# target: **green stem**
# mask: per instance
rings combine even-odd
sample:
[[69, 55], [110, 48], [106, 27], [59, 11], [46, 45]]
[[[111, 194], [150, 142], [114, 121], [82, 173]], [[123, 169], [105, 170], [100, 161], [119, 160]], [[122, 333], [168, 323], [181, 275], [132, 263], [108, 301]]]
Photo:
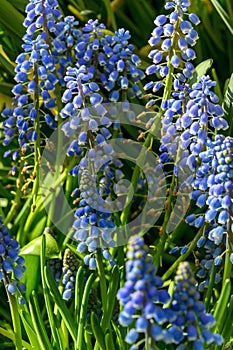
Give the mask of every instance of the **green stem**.
[[150, 350], [150, 338], [148, 332], [146, 332], [145, 337], [145, 350]]
[[107, 301], [107, 291], [105, 275], [103, 263], [103, 259], [102, 255], [101, 250], [99, 247], [97, 250], [96, 257], [97, 263], [97, 267], [100, 283], [100, 288], [102, 304], [103, 313], [105, 316]]
[[17, 214], [17, 210], [21, 201], [22, 193], [21, 189], [23, 181], [22, 171], [23, 167], [23, 161], [22, 157], [20, 161], [19, 172], [19, 176], [16, 181], [16, 191], [14, 201], [13, 199], [12, 204], [7, 216], [4, 221], [6, 226], [7, 225], [8, 225], [15, 216]]
[[8, 292], [8, 279], [6, 274], [4, 270], [3, 269], [3, 273], [4, 277], [3, 280], [5, 288], [7, 294], [10, 307], [11, 316], [12, 320], [13, 328], [15, 335], [15, 344], [16, 350], [22, 350], [22, 337], [20, 319], [18, 311], [16, 296]]
[[196, 246], [196, 244], [200, 237], [201, 237], [206, 226], [205, 224], [204, 226], [200, 228], [193, 240], [189, 246], [189, 247], [186, 253], [180, 256], [172, 265], [165, 273], [162, 277], [163, 280], [167, 280], [170, 275], [176, 270], [179, 263], [187, 259], [187, 258]]
[[114, 13], [112, 9], [110, 0], [103, 0], [108, 14], [109, 18], [110, 19], [113, 30], [116, 31], [117, 29], [117, 27]]
[[33, 99], [34, 103], [34, 107], [37, 113], [34, 125], [34, 128], [37, 133], [37, 137], [34, 143], [34, 168], [32, 176], [34, 177], [34, 181], [32, 191], [32, 206], [31, 211], [34, 212], [36, 207], [37, 193], [38, 195], [39, 185], [39, 170], [41, 157], [40, 146], [40, 115], [39, 110], [40, 112], [39, 103], [39, 85], [38, 68], [38, 64], [36, 61], [33, 65], [33, 76], [36, 86], [34, 93]]
[[41, 275], [42, 285], [44, 293], [44, 298], [50, 326], [53, 340], [56, 347], [53, 349], [57, 349], [57, 348], [61, 343], [59, 338], [58, 335], [56, 324], [54, 318], [56, 316], [54, 316], [52, 307], [50, 299], [48, 286], [46, 282], [45, 272], [46, 264], [46, 237], [44, 233], [42, 237], [42, 242], [40, 255], [41, 265]]
[[[231, 278], [232, 264], [230, 260], [230, 257], [233, 251], [233, 234], [232, 230], [233, 224], [233, 211], [232, 204], [231, 204], [228, 209], [228, 213], [227, 228], [226, 248], [225, 259], [224, 271], [222, 283], [223, 288], [225, 284], [225, 281]], [[229, 194], [231, 198], [231, 201], [233, 198], [233, 190], [229, 190]]]
[[[144, 142], [143, 146], [146, 148], [150, 147], [152, 143], [157, 130], [161, 129], [162, 108], [160, 107], [159, 111], [155, 120]], [[166, 76], [164, 93], [163, 94], [162, 100], [166, 100], [170, 97], [172, 90], [172, 83], [174, 68], [170, 63], [168, 63], [169, 71], [168, 75]], [[131, 206], [129, 198], [128, 196], [126, 199], [126, 204], [124, 209], [121, 215], [121, 222], [124, 226], [126, 224], [130, 213], [131, 207]], [[134, 188], [135, 189], [136, 189], [140, 173], [140, 168], [136, 165], [134, 169], [131, 182]], [[138, 158], [141, 159], [142, 156], [144, 156], [144, 150], [142, 149], [141, 153], [140, 153]], [[137, 161], [136, 164], [138, 163]]]
[[[62, 118], [59, 115], [58, 122], [58, 126], [56, 150], [56, 161], [55, 166], [54, 183], [58, 180], [60, 176], [61, 168], [60, 160], [62, 152], [63, 144], [63, 135], [61, 129], [61, 125], [63, 122]], [[55, 87], [56, 95], [56, 105], [58, 110], [58, 114], [60, 112], [62, 108], [61, 97], [61, 92], [57, 83]], [[53, 205], [50, 206], [48, 215], [47, 220], [47, 226], [50, 228], [53, 222], [53, 217], [55, 210], [54, 202], [53, 200]], [[58, 193], [54, 194], [57, 195], [57, 194]]]
[[174, 174], [173, 173], [172, 180], [169, 190], [169, 193], [167, 201], [168, 206], [167, 207], [165, 214], [164, 220], [161, 231], [161, 236], [156, 253], [154, 257], [154, 263], [157, 269], [160, 264], [160, 260], [163, 255], [164, 251], [165, 244], [167, 239], [168, 235], [166, 231], [167, 225], [170, 219], [170, 216], [172, 212], [174, 200], [174, 190], [176, 182], [176, 178]]
[[77, 336], [76, 345], [75, 349], [79, 350], [83, 349], [84, 335], [84, 327], [86, 323], [86, 315], [88, 304], [89, 295], [92, 287], [92, 285], [95, 279], [95, 275], [94, 273], [90, 275], [85, 285], [84, 291], [83, 292], [83, 296], [80, 309], [80, 315], [79, 319]]
[[204, 304], [205, 303], [206, 309], [208, 312], [210, 305], [211, 298], [213, 291], [213, 287], [215, 280], [216, 273], [217, 269], [215, 265], [213, 264], [211, 273], [209, 282], [207, 291]]

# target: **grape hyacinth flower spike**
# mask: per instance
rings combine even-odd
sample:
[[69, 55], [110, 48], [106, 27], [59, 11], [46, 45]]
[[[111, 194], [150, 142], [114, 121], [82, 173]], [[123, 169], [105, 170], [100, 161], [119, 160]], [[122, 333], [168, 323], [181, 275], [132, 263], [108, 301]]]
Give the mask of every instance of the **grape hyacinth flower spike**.
[[162, 324], [169, 320], [172, 316], [171, 310], [162, 308], [163, 304], [166, 304], [170, 299], [170, 297], [166, 290], [160, 289], [163, 284], [162, 279], [156, 275], [156, 269], [152, 262], [152, 257], [148, 253], [148, 249], [144, 244], [143, 238], [136, 236], [132, 236], [129, 241], [128, 246], [126, 268], [126, 281], [123, 287], [118, 292], [117, 296], [123, 308], [119, 315], [119, 322], [123, 327], [131, 327], [124, 340], [133, 347], [129, 348], [133, 350], [143, 333], [153, 343], [154, 341], [173, 342], [167, 330], [162, 328]]
[[162, 151], [161, 161], [163, 162], [176, 157], [176, 165], [177, 169], [183, 169], [186, 165], [186, 172], [192, 172], [196, 170], [198, 159], [200, 152], [204, 151], [207, 145], [208, 139], [208, 132], [210, 127], [220, 130], [225, 130], [228, 126], [227, 122], [223, 117], [223, 109], [218, 103], [218, 96], [211, 90], [217, 83], [211, 80], [209, 76], [204, 76], [198, 77], [198, 81], [190, 87], [187, 83], [182, 83], [177, 78], [174, 82], [174, 91], [171, 98], [163, 101], [162, 107], [164, 114], [162, 121], [162, 134], [160, 150]]
[[[51, 48], [51, 44], [53, 33], [56, 28], [56, 23], [62, 15], [58, 8], [58, 1], [31, 1], [26, 7], [27, 16], [24, 21], [24, 25], [27, 29], [23, 40], [24, 42], [22, 46], [24, 52], [20, 53], [16, 59], [15, 78], [16, 84], [12, 91], [14, 95], [13, 108], [8, 108], [3, 111], [3, 117], [8, 119], [4, 122], [5, 136], [4, 145], [8, 145], [13, 137], [17, 134], [19, 145], [24, 151], [28, 149], [30, 143], [36, 141], [39, 136], [40, 131], [39, 124], [39, 114], [42, 113], [44, 120], [48, 126], [54, 129], [56, 126], [51, 110], [56, 107], [56, 102], [54, 96], [56, 96], [55, 86], [58, 80], [55, 71], [55, 63]], [[43, 100], [44, 112], [39, 111], [39, 98]]]
[[[9, 230], [4, 226], [3, 221], [1, 216], [0, 218], [0, 281], [3, 281], [6, 288], [9, 293], [13, 295], [19, 292], [23, 294], [26, 290], [26, 287], [24, 283], [20, 282], [26, 269], [24, 265], [25, 261], [23, 257], [19, 256], [20, 248], [18, 242], [10, 237]], [[20, 304], [25, 304], [25, 299], [21, 294], [18, 299]]]
[[74, 254], [71, 250], [67, 248], [65, 251], [63, 261], [62, 275], [63, 273], [62, 280], [62, 284], [64, 285], [64, 289], [63, 294], [62, 296], [64, 300], [68, 300], [73, 296], [75, 285], [75, 281], [78, 268], [80, 264], [80, 262], [76, 254]]
[[[149, 39], [149, 43], [152, 49], [148, 56], [153, 60], [153, 64], [147, 68], [146, 73], [150, 75], [158, 74], [159, 80], [155, 82], [153, 80], [146, 84], [144, 88], [146, 90], [152, 90], [152, 94], [157, 92], [165, 84], [165, 80], [173, 74], [176, 73], [178, 78], [183, 82], [192, 77], [194, 67], [191, 62], [196, 56], [195, 52], [191, 47], [195, 45], [198, 38], [198, 34], [192, 25], [198, 25], [200, 21], [197, 15], [192, 13], [188, 14], [188, 7], [190, 6], [190, 2], [185, 0], [179, 1], [168, 1], [165, 5], [165, 10], [171, 10], [171, 13], [167, 15], [164, 14], [157, 16], [154, 22], [156, 26], [152, 33], [152, 37]], [[148, 102], [148, 107], [152, 106], [156, 101], [153, 99]]]
[[74, 239], [79, 242], [76, 250], [80, 253], [89, 252], [84, 258], [84, 262], [89, 265], [90, 269], [96, 269], [96, 260], [95, 253], [100, 249], [104, 258], [109, 261], [110, 265], [114, 265], [114, 262], [108, 248], [117, 246], [113, 238], [116, 227], [113, 221], [111, 221], [111, 215], [106, 206], [105, 207], [105, 202], [99, 194], [96, 180], [96, 176], [91, 174], [89, 170], [85, 169], [80, 169], [80, 184], [79, 188], [80, 194], [80, 200], [78, 209], [75, 212], [75, 220], [72, 227], [75, 228]]
[[[24, 21], [24, 25], [27, 29], [23, 39], [24, 42], [22, 46], [24, 51], [16, 57], [15, 78], [16, 84], [12, 90], [14, 95], [12, 108], [5, 108], [1, 115], [6, 119], [3, 124], [5, 137], [3, 144], [7, 147], [13, 138], [17, 137], [19, 147], [24, 155], [28, 151], [31, 155], [36, 147], [37, 150], [46, 143], [47, 127], [53, 130], [57, 128], [58, 115], [61, 107], [58, 99], [59, 91], [65, 83], [64, 82], [65, 69], [73, 63], [72, 54], [75, 45], [82, 33], [77, 28], [78, 22], [71, 16], [66, 17], [62, 20], [62, 15], [58, 7], [58, 1], [39, 0], [39, 1], [30, 1], [25, 10], [27, 15]], [[12, 160], [15, 161], [21, 156], [19, 150], [12, 152], [7, 150], [4, 156], [11, 156]]]
[[174, 294], [172, 299], [171, 308], [176, 316], [172, 323], [172, 325], [168, 331], [178, 345], [177, 350], [182, 350], [187, 348], [186, 346], [193, 344], [192, 350], [204, 350], [207, 344], [214, 344], [218, 346], [222, 345], [223, 341], [222, 337], [218, 334], [213, 333], [208, 329], [215, 325], [215, 320], [213, 316], [206, 312], [204, 304], [200, 300], [200, 295], [197, 289], [197, 283], [193, 275], [192, 271], [188, 262], [183, 262], [179, 264], [175, 279]]
[[[228, 227], [228, 223], [232, 212], [232, 208], [233, 174], [233, 160], [232, 156], [233, 146], [233, 138], [220, 135], [216, 135], [214, 141], [209, 141], [207, 147], [206, 151], [200, 153], [200, 165], [197, 170], [195, 178], [193, 182], [193, 191], [191, 194], [191, 198], [195, 200], [197, 205], [200, 207], [207, 205], [207, 209], [203, 217], [204, 220], [209, 227], [208, 234], [208, 239], [214, 242], [214, 244], [219, 245], [227, 242], [224, 238], [226, 235], [228, 237], [231, 232]], [[194, 225], [196, 220], [195, 214], [193, 217], [189, 216], [185, 219], [190, 225]]]

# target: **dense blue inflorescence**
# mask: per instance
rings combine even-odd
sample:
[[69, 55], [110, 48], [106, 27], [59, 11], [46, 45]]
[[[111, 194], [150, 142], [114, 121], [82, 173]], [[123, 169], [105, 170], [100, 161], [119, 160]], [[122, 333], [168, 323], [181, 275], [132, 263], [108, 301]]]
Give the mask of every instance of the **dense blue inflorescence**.
[[[79, 187], [73, 192], [80, 194], [79, 208], [75, 211], [75, 220], [73, 226], [75, 230], [74, 239], [79, 242], [78, 251], [83, 253], [87, 251], [92, 254], [85, 255], [85, 261], [93, 269], [96, 265], [95, 254], [97, 249], [101, 247], [103, 255], [112, 265], [113, 262], [108, 248], [115, 246], [113, 238], [115, 226], [111, 220], [111, 213], [122, 208], [122, 202], [112, 201], [111, 195], [118, 196], [119, 193], [127, 193], [126, 187], [118, 183], [124, 175], [121, 170], [122, 162], [115, 156], [112, 145], [107, 141], [112, 137], [112, 133], [118, 134], [120, 124], [117, 116], [124, 115], [129, 120], [135, 120], [135, 114], [130, 108], [129, 99], [142, 96], [142, 92], [137, 84], [145, 75], [138, 67], [140, 60], [133, 52], [133, 45], [129, 44], [130, 35], [128, 31], [121, 29], [113, 35], [106, 34], [105, 26], [90, 19], [83, 29], [83, 36], [77, 45], [75, 51], [77, 62], [74, 67], [68, 67], [65, 78], [66, 88], [61, 99], [65, 105], [61, 111], [61, 117], [66, 119], [62, 126], [63, 133], [72, 140], [66, 154], [70, 157], [80, 156], [79, 165], [75, 165], [69, 173], [73, 176], [80, 175]], [[120, 100], [124, 99], [122, 103], [113, 104]], [[105, 103], [111, 101], [110, 105]]]
[[[55, 96], [56, 94], [55, 87], [58, 80], [56, 73], [54, 57], [52, 51], [50, 35], [56, 30], [56, 23], [62, 15], [58, 8], [58, 1], [45, 1], [32, 1], [27, 5], [26, 10], [27, 15], [24, 22], [24, 26], [27, 27], [25, 36], [23, 38], [24, 43], [22, 47], [24, 51], [17, 57], [15, 71], [16, 73], [15, 78], [16, 84], [12, 91], [14, 95], [13, 103], [13, 107], [4, 109], [2, 114], [6, 119], [3, 124], [5, 132], [5, 138], [3, 143], [5, 146], [9, 144], [14, 136], [18, 136], [18, 142], [21, 149], [25, 152], [36, 139], [41, 136], [39, 134], [38, 122], [42, 120], [38, 114], [43, 114], [43, 120], [52, 129], [56, 128], [56, 123], [54, 119], [53, 112], [51, 112], [56, 105]], [[41, 103], [44, 107], [43, 113], [41, 109]]]
[[189, 173], [196, 170], [198, 159], [200, 152], [204, 151], [207, 145], [209, 128], [221, 129], [225, 130], [228, 126], [227, 122], [223, 117], [223, 109], [218, 103], [218, 96], [211, 90], [216, 83], [211, 80], [209, 76], [202, 76], [198, 78], [198, 82], [189, 87], [189, 84], [181, 83], [177, 78], [174, 82], [174, 86], [175, 92], [172, 93], [172, 98], [168, 100], [163, 101], [163, 106], [164, 115], [162, 119], [162, 134], [160, 150], [162, 151], [161, 160], [163, 162], [168, 159], [175, 159], [177, 173], [185, 166], [190, 169]]
[[64, 287], [63, 295], [62, 296], [64, 300], [68, 300], [73, 296], [74, 292], [76, 276], [78, 268], [80, 265], [80, 261], [77, 256], [77, 255], [73, 253], [70, 249], [67, 248], [64, 253], [63, 261], [62, 276], [62, 283]]
[[116, 243], [113, 238], [116, 228], [115, 224], [111, 219], [111, 214], [108, 210], [106, 203], [100, 195], [98, 191], [96, 180], [96, 175], [91, 174], [87, 169], [81, 171], [79, 188], [80, 194], [80, 200], [78, 209], [75, 212], [75, 220], [72, 227], [75, 228], [74, 239], [79, 242], [77, 249], [79, 253], [83, 253], [87, 251], [88, 253], [84, 258], [84, 262], [89, 265], [90, 269], [96, 269], [96, 262], [95, 253], [100, 247], [103, 257], [112, 265], [114, 262], [108, 248], [115, 247]]
[[118, 292], [117, 296], [123, 308], [119, 315], [119, 323], [125, 327], [131, 326], [132, 327], [127, 334], [125, 341], [128, 343], [133, 345], [130, 349], [134, 349], [134, 344], [139, 340], [140, 334], [146, 335], [157, 341], [163, 340], [165, 343], [173, 342], [173, 340], [166, 329], [163, 329], [162, 325], [172, 317], [171, 309], [163, 309], [162, 305], [167, 303], [170, 299], [169, 293], [161, 288], [163, 284], [162, 279], [156, 275], [156, 269], [152, 262], [152, 257], [148, 253], [148, 249], [144, 244], [143, 238], [136, 236], [132, 236], [129, 241], [127, 254], [126, 273], [126, 281], [123, 287]]
[[[26, 290], [26, 287], [24, 283], [20, 282], [26, 269], [24, 265], [25, 261], [23, 257], [19, 255], [20, 250], [20, 246], [16, 240], [11, 238], [9, 231], [4, 225], [1, 216], [0, 219], [0, 281], [3, 281], [9, 293], [13, 295], [19, 292], [23, 294]], [[25, 304], [25, 299], [21, 294], [18, 298], [20, 304]]]
[[[44, 142], [47, 135], [46, 127], [52, 129], [56, 129], [61, 102], [58, 102], [64, 81], [64, 76], [67, 66], [71, 65], [73, 61], [72, 56], [72, 51], [81, 33], [77, 28], [78, 22], [71, 16], [66, 17], [62, 22], [61, 18], [62, 14], [58, 8], [58, 1], [30, 1], [25, 10], [27, 14], [24, 23], [26, 28], [26, 33], [23, 38], [24, 42], [22, 46], [24, 51], [16, 57], [15, 78], [16, 84], [12, 90], [14, 95], [12, 108], [5, 108], [1, 114], [5, 119], [3, 124], [5, 137], [3, 143], [6, 147], [16, 136], [19, 147], [23, 153], [33, 151], [35, 141], [40, 140]], [[20, 154], [19, 150], [5, 152], [5, 156], [11, 156], [14, 162], [18, 158]]]
[[169, 333], [171, 333], [179, 346], [176, 348], [179, 350], [187, 349], [189, 346], [193, 346], [192, 349], [197, 350], [204, 350], [207, 344], [214, 344], [220, 346], [223, 342], [222, 337], [218, 334], [213, 334], [210, 330], [215, 324], [215, 319], [210, 313], [206, 313], [205, 306], [200, 300], [200, 295], [197, 289], [197, 283], [194, 277], [188, 262], [182, 262], [178, 267], [177, 273], [175, 279], [174, 293], [172, 299], [171, 308], [174, 312], [175, 318], [172, 322], [172, 325], [169, 329]]
[[[215, 245], [219, 245], [225, 243], [231, 233], [231, 228], [228, 224], [232, 215], [232, 202], [233, 180], [232, 182], [233, 170], [232, 154], [233, 148], [233, 138], [221, 135], [217, 135], [213, 141], [209, 141], [206, 150], [200, 153], [200, 164], [197, 169], [195, 178], [192, 185], [194, 190], [191, 195], [192, 199], [194, 199], [198, 207], [203, 208], [201, 207], [208, 206], [202, 217], [209, 227], [208, 234], [208, 239], [214, 242]], [[189, 215], [185, 220], [191, 225], [195, 224], [196, 219], [195, 215]]]
[[[165, 9], [171, 11], [169, 15], [164, 15], [164, 14], [157, 16], [154, 22], [156, 26], [152, 33], [152, 36], [149, 40], [149, 44], [154, 49], [150, 51], [149, 56], [153, 61], [153, 64], [147, 68], [146, 72], [148, 75], [152, 75], [156, 74], [159, 80], [157, 81], [151, 81], [145, 85], [144, 89], [147, 91], [152, 90], [152, 94], [154, 94], [163, 87], [167, 76], [176, 72], [178, 79], [183, 82], [192, 77], [194, 69], [194, 65], [190, 62], [196, 57], [195, 51], [191, 47], [195, 45], [198, 38], [198, 34], [192, 26], [200, 23], [199, 19], [197, 15], [192, 13], [188, 14], [189, 1], [176, 1], [172, 2], [166, 2]], [[156, 100], [152, 99], [147, 104], [148, 108], [153, 105]]]

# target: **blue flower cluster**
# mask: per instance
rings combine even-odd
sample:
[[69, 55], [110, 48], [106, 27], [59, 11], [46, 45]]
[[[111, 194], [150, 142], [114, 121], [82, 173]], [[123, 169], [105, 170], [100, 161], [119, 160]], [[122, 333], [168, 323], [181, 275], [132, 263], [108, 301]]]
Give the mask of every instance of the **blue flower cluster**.
[[98, 319], [101, 321], [102, 313], [101, 304], [99, 296], [97, 290], [94, 288], [93, 287], [89, 296], [88, 302], [87, 313], [87, 319], [91, 320], [90, 319], [91, 317], [91, 313], [94, 312]]
[[130, 98], [136, 97], [141, 98], [142, 94], [140, 87], [137, 83], [145, 77], [143, 71], [138, 68], [140, 61], [139, 57], [134, 52], [134, 46], [129, 43], [130, 33], [123, 28], [116, 31], [114, 35], [108, 34], [104, 25], [98, 23], [98, 20], [89, 20], [83, 29], [84, 35], [78, 43], [75, 50], [77, 62], [79, 66], [84, 65], [88, 67], [88, 72], [92, 72], [95, 76], [95, 81], [99, 82], [104, 88], [106, 92], [109, 92], [108, 100], [114, 102], [127, 100], [127, 97]]
[[[56, 22], [61, 17], [61, 13], [58, 9], [58, 1], [36, 1], [32, 0], [26, 7], [27, 16], [24, 22], [24, 26], [27, 27], [26, 33], [23, 38], [24, 42], [22, 47], [25, 51], [16, 58], [15, 77], [16, 84], [12, 91], [14, 95], [12, 108], [6, 108], [2, 114], [6, 119], [3, 124], [5, 133], [4, 145], [8, 145], [14, 136], [18, 135], [18, 141], [20, 148], [25, 152], [29, 147], [30, 143], [35, 141], [40, 135], [40, 123], [42, 120], [53, 129], [57, 126], [52, 112], [56, 105], [56, 99], [55, 101], [56, 90], [55, 86], [58, 81], [56, 73], [54, 56], [51, 50], [51, 40], [50, 36], [56, 29]], [[43, 118], [39, 117], [41, 113]]]
[[29, 39], [27, 40], [32, 40], [35, 32], [39, 29], [43, 29], [43, 31], [47, 30], [51, 32], [56, 31], [56, 23], [55, 21], [61, 17], [61, 13], [58, 7], [59, 5], [57, 0], [30, 0], [26, 7], [25, 11], [27, 14], [23, 24], [27, 28], [25, 37], [24, 35], [24, 40]]
[[115, 35], [111, 36], [109, 34], [106, 38], [109, 43], [104, 49], [108, 60], [105, 70], [101, 78], [104, 88], [111, 92], [108, 99], [112, 102], [124, 101], [127, 106], [127, 98], [131, 99], [135, 97], [140, 98], [142, 97], [142, 92], [140, 87], [138, 84], [145, 76], [143, 71], [138, 68], [141, 62], [138, 56], [134, 52], [134, 46], [128, 42], [131, 37], [130, 32], [122, 28], [115, 32]]
[[104, 118], [107, 111], [102, 104], [103, 98], [99, 92], [100, 89], [97, 83], [92, 81], [93, 79], [93, 73], [90, 73], [87, 67], [83, 65], [79, 67], [78, 63], [75, 68], [71, 67], [68, 67], [66, 75], [64, 79], [67, 84], [67, 88], [64, 92], [62, 97], [62, 101], [65, 105], [61, 112], [61, 117], [64, 118], [71, 117], [71, 120], [63, 125], [63, 130], [67, 137], [73, 134], [75, 130], [77, 130], [81, 121], [87, 124], [87, 130], [93, 132], [98, 130], [98, 124], [92, 116], [100, 116], [103, 118], [101, 120], [104, 125], [108, 126], [112, 123], [109, 120]]
[[[67, 89], [63, 95], [63, 102], [66, 104], [62, 111], [61, 115], [64, 119], [69, 116], [73, 117], [75, 112], [77, 115], [77, 109], [83, 108], [87, 108], [87, 103], [94, 107], [94, 112], [99, 116], [103, 118], [107, 112], [101, 102], [117, 102], [121, 99], [123, 106], [123, 111], [127, 113], [129, 120], [135, 119], [135, 115], [130, 111], [128, 99], [136, 98], [142, 98], [142, 92], [138, 84], [144, 77], [143, 71], [138, 68], [140, 61], [139, 57], [134, 54], [134, 47], [129, 42], [130, 36], [129, 32], [122, 29], [118, 30], [114, 35], [106, 34], [105, 26], [97, 21], [90, 20], [83, 28], [83, 34], [79, 39], [75, 49], [76, 66], [68, 69], [65, 79], [67, 83]], [[80, 84], [85, 85], [82, 89], [83, 96], [81, 95]], [[86, 116], [88, 109], [83, 110]], [[100, 87], [103, 93], [104, 95], [100, 94]], [[91, 99], [86, 99], [88, 95]], [[86, 97], [84, 102], [82, 97]], [[116, 126], [118, 121], [115, 121]]]
[[[23, 293], [26, 291], [26, 287], [24, 283], [20, 282], [26, 269], [24, 265], [25, 261], [23, 257], [19, 256], [20, 247], [17, 241], [11, 238], [10, 235], [9, 230], [4, 226], [3, 221], [1, 216], [0, 218], [0, 281], [3, 281], [9, 293], [13, 295], [18, 292]], [[20, 304], [25, 304], [25, 299], [21, 294], [18, 299]]]
[[96, 261], [95, 254], [98, 248], [100, 248], [103, 256], [112, 266], [114, 262], [108, 248], [117, 246], [113, 237], [116, 227], [111, 219], [111, 215], [106, 205], [106, 203], [100, 195], [98, 191], [96, 180], [96, 176], [92, 174], [86, 169], [81, 170], [79, 187], [80, 197], [79, 207], [75, 212], [75, 220], [73, 224], [75, 231], [73, 238], [79, 242], [77, 249], [78, 253], [90, 252], [84, 258], [84, 263], [89, 265], [90, 269], [96, 269]]
[[118, 292], [117, 296], [123, 308], [119, 315], [119, 322], [123, 327], [133, 326], [127, 334], [125, 340], [127, 343], [132, 345], [131, 349], [138, 349], [137, 344], [135, 344], [139, 339], [140, 334], [146, 335], [157, 341], [162, 341], [166, 343], [173, 342], [172, 338], [167, 330], [162, 328], [161, 325], [166, 322], [169, 321], [172, 316], [171, 310], [162, 308], [162, 305], [167, 303], [170, 299], [169, 293], [161, 288], [163, 284], [162, 279], [156, 275], [156, 269], [152, 262], [152, 257], [148, 253], [148, 249], [144, 244], [143, 238], [136, 236], [132, 236], [129, 241], [127, 254], [126, 273], [126, 281], [123, 287]]
[[49, 259], [47, 263], [47, 265], [52, 274], [57, 285], [58, 286], [59, 286], [62, 274], [62, 260], [58, 258], [54, 258], [56, 259]]
[[223, 247], [216, 245], [213, 241], [208, 238], [209, 231], [214, 227], [210, 226], [206, 230], [203, 236], [199, 239], [197, 243], [197, 247], [204, 249], [205, 253], [203, 257], [200, 261], [200, 265], [196, 275], [200, 280], [198, 286], [198, 290], [201, 292], [208, 288], [210, 278], [214, 267], [215, 267], [214, 283], [217, 284], [221, 281], [222, 277], [223, 263], [222, 265], [223, 259], [224, 251]]
[[56, 24], [56, 29], [54, 32], [54, 37], [52, 41], [52, 51], [56, 66], [56, 73], [58, 77], [60, 87], [65, 85], [64, 77], [66, 72], [67, 67], [72, 65], [74, 62], [74, 51], [77, 43], [82, 36], [82, 31], [78, 28], [79, 22], [72, 16], [68, 16], [61, 20]]
[[64, 287], [63, 295], [62, 296], [64, 300], [68, 300], [73, 296], [77, 271], [80, 264], [80, 262], [76, 254], [74, 254], [71, 250], [67, 248], [64, 253], [63, 261], [62, 276], [62, 283]]
[[[163, 85], [163, 80], [172, 72], [176, 69], [178, 78], [183, 82], [192, 77], [194, 67], [191, 62], [196, 56], [195, 52], [191, 47], [195, 45], [198, 38], [198, 34], [192, 25], [198, 25], [200, 21], [197, 15], [193, 13], [188, 14], [189, 1], [184, 0], [180, 1], [167, 2], [165, 5], [165, 10], [171, 10], [170, 15], [164, 15], [164, 14], [157, 16], [154, 22], [156, 26], [149, 41], [150, 46], [155, 47], [149, 54], [149, 58], [153, 59], [153, 64], [147, 68], [146, 73], [149, 75], [158, 74], [158, 76], [161, 80], [155, 82], [151, 81], [145, 85], [144, 90], [152, 90], [155, 94]], [[148, 102], [148, 107], [153, 105], [156, 101], [152, 99]]]
[[175, 349], [180, 350], [185, 350], [191, 345], [193, 350], [204, 350], [206, 345], [213, 344], [218, 346], [222, 345], [223, 341], [222, 337], [218, 334], [213, 334], [208, 328], [214, 327], [215, 319], [211, 314], [206, 313], [205, 307], [203, 303], [199, 301], [200, 295], [197, 289], [197, 284], [188, 262], [182, 262], [178, 267], [177, 273], [175, 279], [174, 294], [172, 300], [171, 308], [176, 316], [174, 320], [172, 320], [172, 326], [168, 329], [179, 346]]
[[[81, 33], [77, 28], [78, 22], [71, 16], [66, 17], [62, 22], [61, 18], [62, 14], [58, 8], [58, 1], [41, 0], [37, 1], [31, 0], [26, 7], [26, 11], [27, 15], [24, 22], [24, 26], [27, 27], [26, 33], [23, 38], [24, 42], [22, 46], [24, 52], [19, 55], [16, 60], [15, 77], [16, 84], [12, 91], [14, 95], [12, 108], [3, 109], [2, 116], [7, 119], [3, 122], [5, 137], [3, 144], [6, 146], [10, 143], [14, 136], [18, 136], [18, 143], [23, 152], [33, 149], [33, 142], [38, 139], [44, 139], [44, 134], [47, 134], [45, 125], [52, 129], [56, 128], [60, 106], [57, 100], [57, 84], [64, 85], [64, 78], [66, 67], [73, 63], [72, 55], [72, 51]], [[15, 162], [20, 153], [6, 151], [5, 156], [11, 156]]]
[[[203, 219], [211, 228], [208, 233], [208, 238], [217, 245], [225, 242], [224, 236], [227, 235], [228, 229], [227, 225], [232, 212], [232, 199], [233, 183], [232, 179], [233, 175], [233, 161], [232, 157], [233, 147], [233, 138], [221, 135], [217, 135], [213, 141], [209, 141], [206, 151], [200, 153], [200, 164], [196, 172], [196, 176], [192, 186], [194, 190], [191, 195], [191, 198], [195, 200], [198, 207], [202, 208], [207, 204], [207, 209], [203, 217]], [[195, 224], [196, 217], [194, 215], [186, 217], [186, 221], [191, 225]]]
[[208, 134], [209, 128], [215, 128], [216, 130], [227, 129], [228, 125], [226, 121], [223, 117], [223, 109], [218, 103], [218, 96], [212, 91], [212, 87], [216, 85], [216, 82], [211, 80], [209, 76], [202, 76], [198, 78], [198, 82], [193, 84], [191, 87], [175, 78], [174, 85], [175, 92], [172, 95], [171, 99], [163, 101], [162, 105], [164, 113], [162, 120], [162, 134], [160, 151], [162, 151], [161, 160], [163, 162], [176, 157], [176, 163], [177, 171], [187, 165], [191, 172], [195, 171], [199, 154], [205, 149], [208, 139]]
[[[110, 196], [113, 190], [117, 196], [118, 192], [127, 193], [120, 184], [114, 185], [121, 179], [123, 175], [120, 169], [122, 163], [114, 154], [112, 146], [108, 143], [108, 139], [112, 136], [112, 130], [108, 129], [114, 124], [119, 109], [119, 113], [125, 113], [129, 118], [129, 104], [124, 101], [120, 106], [110, 106], [103, 103], [104, 97], [100, 91], [100, 87], [94, 80], [99, 71], [92, 65], [86, 64], [80, 66], [78, 62], [75, 67], [68, 67], [65, 79], [67, 88], [62, 97], [62, 101], [66, 103], [60, 114], [64, 118], [70, 117], [63, 125], [62, 129], [66, 136], [73, 138], [67, 151], [67, 156], [81, 156], [79, 164], [73, 167], [70, 174], [74, 176], [80, 175], [79, 191], [81, 200], [75, 214], [76, 219], [73, 225], [76, 231], [74, 237], [79, 242], [78, 251], [83, 253], [87, 250], [93, 254], [85, 256], [85, 262], [89, 264], [90, 268], [95, 268], [96, 264], [95, 256], [96, 249], [100, 247], [105, 258], [113, 265], [112, 257], [107, 248], [115, 246], [113, 235], [116, 227], [110, 219], [110, 212], [107, 206], [113, 211], [113, 206], [118, 205], [122, 206], [120, 202], [112, 202]], [[87, 26], [91, 25], [87, 32], [96, 22], [91, 21]], [[97, 29], [102, 33], [102, 27]], [[116, 207], [118, 210], [122, 208]]]

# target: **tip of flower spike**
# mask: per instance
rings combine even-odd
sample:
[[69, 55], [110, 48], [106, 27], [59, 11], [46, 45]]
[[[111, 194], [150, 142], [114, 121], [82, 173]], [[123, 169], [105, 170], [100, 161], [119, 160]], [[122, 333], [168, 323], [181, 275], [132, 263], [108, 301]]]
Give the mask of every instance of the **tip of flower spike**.
[[191, 278], [192, 280], [193, 278], [193, 273], [191, 269], [190, 264], [187, 262], [181, 262], [178, 266], [177, 273], [177, 277], [178, 281], [180, 279], [184, 280], [182, 279], [187, 279], [187, 280]]

